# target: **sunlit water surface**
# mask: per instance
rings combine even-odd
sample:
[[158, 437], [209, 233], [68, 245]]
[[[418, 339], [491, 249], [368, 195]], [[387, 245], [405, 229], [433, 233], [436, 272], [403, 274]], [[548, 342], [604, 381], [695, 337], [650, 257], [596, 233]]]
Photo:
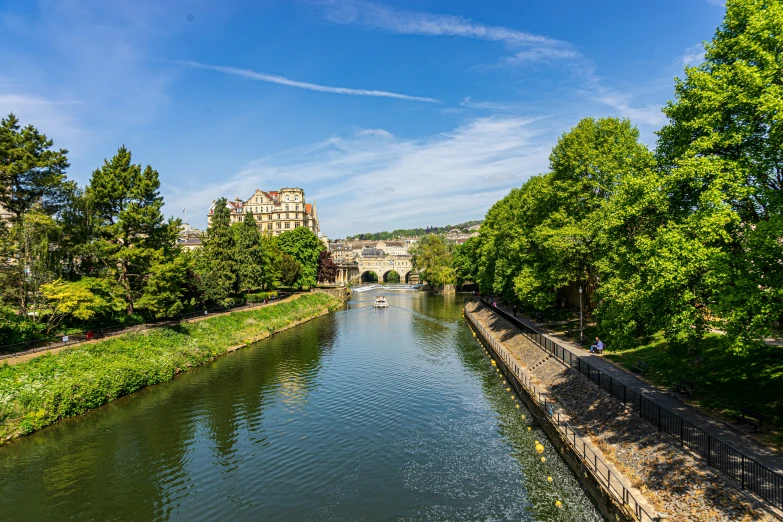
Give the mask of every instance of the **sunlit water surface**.
[[[603, 520], [527, 412], [511, 395], [461, 317], [462, 297], [433, 296], [413, 291], [388, 291], [389, 309], [372, 309], [373, 293], [357, 294], [346, 310], [319, 318], [179, 376], [171, 382], [153, 387], [0, 448], [0, 520], [368, 520]], [[545, 443], [545, 464], [533, 450], [536, 439]]]

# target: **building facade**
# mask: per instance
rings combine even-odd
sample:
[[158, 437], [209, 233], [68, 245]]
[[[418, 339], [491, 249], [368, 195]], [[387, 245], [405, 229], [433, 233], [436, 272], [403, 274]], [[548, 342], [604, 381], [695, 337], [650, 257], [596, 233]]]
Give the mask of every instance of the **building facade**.
[[[304, 190], [300, 188], [283, 188], [278, 191], [271, 191], [267, 192], [257, 189], [253, 195], [245, 201], [237, 198], [233, 201], [227, 201], [226, 205], [230, 212], [232, 223], [244, 220], [245, 213], [252, 213], [262, 233], [276, 236], [283, 232], [304, 226], [308, 228], [320, 238], [325, 241], [325, 237], [321, 232], [316, 209], [316, 202], [306, 203]], [[208, 219], [210, 223], [214, 212], [216, 203], [214, 200], [209, 209]]]

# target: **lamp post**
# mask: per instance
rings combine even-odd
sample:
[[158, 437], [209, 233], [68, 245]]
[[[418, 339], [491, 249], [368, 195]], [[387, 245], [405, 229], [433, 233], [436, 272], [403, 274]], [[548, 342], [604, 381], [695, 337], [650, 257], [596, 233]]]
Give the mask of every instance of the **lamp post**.
[[579, 288], [580, 304], [580, 344], [584, 343], [583, 342], [583, 315], [582, 298], [583, 290], [581, 286], [581, 284]]

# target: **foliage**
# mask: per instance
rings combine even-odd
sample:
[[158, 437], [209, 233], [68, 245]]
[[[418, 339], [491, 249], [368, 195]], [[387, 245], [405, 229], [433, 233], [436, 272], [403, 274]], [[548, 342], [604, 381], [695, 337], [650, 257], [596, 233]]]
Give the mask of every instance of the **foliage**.
[[338, 272], [338, 268], [332, 259], [332, 253], [327, 250], [322, 250], [319, 255], [317, 278], [318, 283], [328, 282], [330, 283], [336, 280]]
[[262, 236], [261, 241], [261, 250], [263, 254], [261, 288], [266, 289], [274, 288], [280, 283], [281, 277], [281, 254], [278, 244], [277, 237], [271, 236]]
[[226, 205], [226, 198], [221, 198], [216, 201], [213, 214], [203, 242], [203, 252], [199, 259], [199, 271], [203, 287], [203, 293], [206, 300], [216, 303], [221, 303], [232, 294], [238, 292], [238, 269], [235, 257], [236, 251], [236, 244], [234, 232], [230, 226], [230, 213]]
[[131, 153], [123, 145], [111, 160], [105, 160], [102, 167], [94, 171], [85, 193], [96, 237], [93, 246], [96, 258], [101, 260], [108, 279], [115, 282], [117, 292], [125, 300], [127, 313], [132, 315], [135, 302], [142, 296], [146, 277], [155, 260], [166, 262], [171, 258], [178, 222], [165, 223], [161, 211], [163, 200], [159, 193], [158, 173], [149, 166], [142, 170], [141, 165], [132, 164]]
[[480, 242], [479, 237], [472, 237], [460, 245], [456, 245], [453, 252], [453, 265], [455, 270], [456, 284], [461, 285], [467, 282], [475, 282], [478, 277], [478, 266]]
[[66, 157], [67, 151], [63, 149], [57, 150], [52, 149], [53, 142], [31, 125], [21, 129], [18, 119], [12, 113], [0, 121], [0, 205], [9, 211], [13, 224], [21, 221], [23, 215], [35, 205], [41, 206], [44, 213], [50, 215], [56, 213], [62, 202], [62, 193], [65, 180], [65, 171], [69, 165]]
[[448, 284], [454, 284], [456, 280], [455, 270], [452, 266], [452, 255], [450, 246], [442, 236], [434, 235], [427, 235], [420, 239], [410, 251], [412, 258], [412, 266], [419, 271], [421, 278], [431, 286], [438, 287]]
[[400, 283], [400, 274], [394, 270], [390, 270], [386, 275], [386, 281], [384, 281], [388, 283], [395, 284]]
[[250, 293], [245, 295], [246, 301], [249, 303], [260, 303], [268, 299], [273, 299], [277, 298], [278, 294], [276, 291], [269, 291], [271, 292], [266, 292]]
[[143, 308], [154, 318], [172, 317], [183, 312], [187, 305], [196, 305], [192, 298], [188, 301], [187, 296], [188, 289], [187, 280], [189, 276], [187, 259], [182, 256], [178, 256], [168, 262], [159, 254], [151, 265], [144, 289], [143, 296], [138, 302], [139, 306]]
[[247, 211], [241, 223], [233, 225], [235, 232], [236, 252], [235, 257], [237, 265], [237, 281], [239, 289], [246, 290], [262, 287], [265, 279], [263, 273], [265, 261], [265, 255], [259, 229], [252, 213]]
[[397, 229], [390, 232], [386, 231], [373, 233], [363, 233], [352, 236], [348, 236], [346, 240], [390, 240], [403, 237], [418, 237], [430, 234], [443, 234], [453, 229], [458, 229], [464, 232], [470, 227], [477, 224], [481, 224], [483, 220], [474, 220], [458, 224], [453, 226], [449, 225], [442, 227], [432, 227], [408, 229]]
[[[287, 272], [283, 269], [284, 284], [298, 288], [308, 288], [316, 286], [320, 253], [325, 247], [318, 237], [309, 229], [305, 227], [299, 227], [283, 233], [278, 236], [278, 244], [281, 252], [294, 258], [300, 264], [300, 271], [297, 278], [292, 283], [289, 277], [292, 272]], [[288, 267], [292, 267], [289, 262]]]
[[295, 287], [300, 280], [302, 269], [301, 264], [292, 256], [284, 253], [281, 255], [280, 268], [280, 280], [283, 285], [289, 287]]
[[56, 354], [49, 354], [12, 366], [0, 366], [0, 440], [32, 432], [63, 418], [77, 415], [146, 386], [170, 380], [178, 373], [202, 364], [224, 353], [230, 348], [267, 335], [294, 322], [313, 316], [327, 309], [334, 309], [340, 302], [327, 294], [315, 293], [275, 305], [223, 315], [172, 327], [166, 327], [143, 333], [128, 334], [96, 343], [80, 345]]
[[112, 294], [110, 285], [104, 280], [90, 277], [85, 277], [75, 282], [70, 282], [60, 279], [42, 286], [40, 291], [47, 300], [52, 309], [49, 324], [49, 330], [67, 316], [71, 316], [83, 321], [89, 321], [97, 315], [107, 314], [122, 308], [122, 301], [115, 298]]

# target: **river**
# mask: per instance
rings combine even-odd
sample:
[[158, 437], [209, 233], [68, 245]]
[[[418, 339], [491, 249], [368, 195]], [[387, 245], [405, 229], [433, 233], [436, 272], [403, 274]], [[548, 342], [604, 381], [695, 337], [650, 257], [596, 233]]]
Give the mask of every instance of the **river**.
[[[0, 518], [4, 520], [287, 520], [552, 520], [595, 521], [604, 520], [523, 406], [511, 395], [461, 317], [462, 296], [435, 296], [413, 291], [388, 291], [389, 309], [372, 309], [373, 292], [357, 294], [343, 311], [318, 318], [158, 385], [0, 447]], [[545, 464], [534, 449], [536, 439], [545, 444]]]

